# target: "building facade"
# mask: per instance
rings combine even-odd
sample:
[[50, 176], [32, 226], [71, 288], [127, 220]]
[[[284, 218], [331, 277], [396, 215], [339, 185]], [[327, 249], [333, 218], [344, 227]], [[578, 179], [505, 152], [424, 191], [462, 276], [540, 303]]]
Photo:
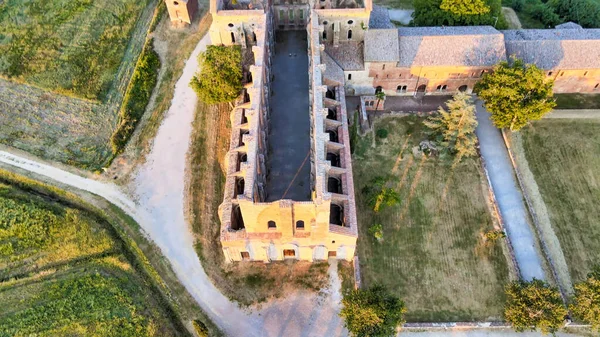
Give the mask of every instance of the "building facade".
[[[521, 30], [500, 32], [489, 26], [467, 27], [393, 27], [386, 9], [372, 5], [370, 0], [211, 0], [210, 9], [213, 21], [209, 31], [212, 45], [240, 45], [243, 53], [243, 91], [230, 114], [231, 126], [230, 147], [225, 159], [225, 192], [219, 210], [221, 225], [221, 242], [226, 261], [275, 261], [287, 259], [322, 260], [332, 257], [349, 260], [353, 258], [358, 234], [345, 95], [362, 96], [361, 103], [373, 107], [375, 92], [382, 91], [389, 96], [412, 95], [445, 95], [460, 91], [471, 92], [476, 82], [499, 62], [508, 59], [506, 55], [514, 55], [538, 66], [555, 80], [555, 92], [600, 92], [600, 29], [583, 29], [575, 24], [562, 25], [553, 30]], [[171, 19], [184, 20], [186, 16], [171, 9], [179, 5], [168, 5]]]

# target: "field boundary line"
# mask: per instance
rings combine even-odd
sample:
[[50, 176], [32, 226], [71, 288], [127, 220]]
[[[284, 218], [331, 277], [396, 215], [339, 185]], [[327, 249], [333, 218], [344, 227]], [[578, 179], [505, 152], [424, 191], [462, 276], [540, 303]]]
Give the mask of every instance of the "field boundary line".
[[[471, 330], [502, 329], [513, 328], [508, 322], [476, 321], [478, 322], [416, 322], [414, 323], [408, 322], [398, 329], [399, 332], [403, 330], [423, 330], [427, 331], [450, 330]], [[573, 323], [568, 320], [563, 327], [584, 328], [589, 328], [592, 326], [588, 324]]]
[[533, 223], [543, 252], [549, 263], [551, 271], [559, 289], [563, 303], [568, 309], [567, 293], [562, 284], [558, 275], [553, 257], [551, 255], [546, 243], [543, 239], [542, 232], [537, 215], [533, 207], [533, 205], [523, 183], [523, 179], [517, 165], [512, 148], [508, 140], [504, 129], [501, 129], [501, 134], [509, 155], [510, 161], [514, 171], [525, 202]]
[[[502, 231], [506, 233], [503, 219], [500, 210], [491, 181], [488, 170], [482, 155], [479, 149], [479, 143], [478, 141], [477, 150], [480, 163], [485, 175], [487, 183], [487, 187], [496, 218]], [[514, 249], [507, 234], [504, 239], [505, 239], [511, 259], [513, 267], [519, 279], [523, 278], [522, 277], [521, 271], [516, 259]]]

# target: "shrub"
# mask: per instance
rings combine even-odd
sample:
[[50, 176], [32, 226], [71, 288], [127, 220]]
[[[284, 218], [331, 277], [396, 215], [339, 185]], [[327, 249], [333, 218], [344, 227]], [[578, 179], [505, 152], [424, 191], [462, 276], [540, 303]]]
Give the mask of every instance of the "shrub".
[[575, 301], [570, 307], [571, 310], [576, 317], [591, 325], [593, 329], [600, 330], [600, 266], [596, 266], [592, 272], [588, 274], [587, 280], [579, 283], [575, 285]]
[[563, 304], [558, 288], [552, 287], [545, 282], [540, 280], [535, 279], [532, 281], [516, 281], [509, 284], [506, 289], [507, 301], [504, 314], [507, 321], [510, 322], [515, 330], [520, 332], [529, 329], [535, 330], [538, 327], [544, 334], [556, 332], [563, 325], [567, 311]]
[[397, 192], [393, 189], [386, 186], [386, 182], [385, 178], [381, 177], [376, 177], [371, 180], [370, 184], [364, 187], [362, 190], [363, 195], [365, 195], [367, 203], [371, 208], [372, 206], [374, 212], [378, 212], [385, 207], [388, 206], [390, 207], [395, 205], [400, 202], [400, 198]]
[[374, 235], [372, 236], [379, 241], [381, 241], [383, 238], [383, 228], [381, 224], [377, 223], [371, 226], [368, 231], [370, 235]]
[[157, 82], [157, 77], [160, 64], [160, 60], [157, 54], [152, 47], [152, 39], [147, 41], [137, 64], [126, 94], [120, 109], [118, 126], [111, 136], [111, 143], [113, 152], [115, 155], [122, 152], [139, 121], [143, 115], [148, 104], [152, 93]]
[[486, 231], [485, 236], [488, 241], [494, 242], [499, 239], [507, 237], [504, 231], [500, 230], [491, 230], [487, 232]]
[[240, 46], [216, 46], [212, 45], [207, 47], [206, 51], [200, 54], [199, 59], [201, 65], [201, 69], [200, 73], [192, 78], [190, 85], [202, 101], [209, 104], [228, 102], [236, 98], [239, 94], [242, 88], [242, 58]]
[[192, 323], [194, 329], [196, 333], [199, 337], [207, 337], [209, 336], [209, 332], [205, 324], [199, 320], [193, 320]]
[[378, 129], [376, 132], [376, 136], [381, 139], [383, 139], [387, 138], [388, 134], [388, 130], [384, 129]]
[[352, 291], [345, 295], [342, 301], [343, 307], [340, 313], [340, 317], [344, 319], [346, 328], [356, 337], [376, 337], [395, 336], [397, 327], [404, 323], [405, 304], [398, 298], [391, 294], [384, 287], [376, 285], [368, 289], [357, 289]]

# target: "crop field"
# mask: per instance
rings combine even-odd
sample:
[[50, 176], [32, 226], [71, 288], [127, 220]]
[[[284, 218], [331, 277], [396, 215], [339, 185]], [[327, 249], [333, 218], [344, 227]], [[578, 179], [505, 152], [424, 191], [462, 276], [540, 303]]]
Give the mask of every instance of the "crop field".
[[600, 264], [600, 213], [597, 208], [600, 194], [600, 120], [589, 119], [583, 120], [553, 119], [537, 121], [521, 131], [525, 156], [539, 188], [541, 196], [546, 206], [551, 225], [557, 236], [566, 259], [573, 283], [582, 281], [593, 266]]
[[89, 212], [78, 204], [51, 190], [23, 188], [13, 175], [8, 178], [0, 172], [0, 217], [0, 310], [0, 336], [147, 336], [171, 336], [186, 335], [181, 326], [166, 309], [145, 275], [139, 271], [136, 261], [128, 251], [111, 226], [99, 215]]
[[[452, 169], [452, 158], [413, 154], [413, 148], [426, 138], [422, 117], [387, 117], [375, 121], [374, 130], [388, 130], [387, 137], [381, 138], [370, 133], [359, 139], [353, 157], [353, 165], [359, 224], [359, 240], [358, 247], [363, 285], [383, 284], [405, 301], [408, 311], [406, 318], [408, 322], [500, 320], [504, 301], [504, 286], [509, 280], [510, 273], [502, 241], [485, 241], [484, 234], [495, 227], [487, 205], [488, 192], [478, 159], [467, 159]], [[367, 204], [364, 188], [370, 185], [374, 178], [382, 178], [399, 194], [400, 202], [376, 213]], [[383, 228], [383, 240], [379, 243], [368, 230], [374, 224], [381, 224]]]
[[7, 0], [0, 3], [0, 126], [0, 142], [32, 153], [40, 157], [88, 169], [98, 169], [103, 166], [111, 155], [110, 136], [118, 121], [118, 111], [138, 57], [144, 44], [158, 1], [154, 0], [139, 1], [111, 0], [104, 1], [82, 0], [69, 1], [65, 0], [48, 1], [38, 0]]

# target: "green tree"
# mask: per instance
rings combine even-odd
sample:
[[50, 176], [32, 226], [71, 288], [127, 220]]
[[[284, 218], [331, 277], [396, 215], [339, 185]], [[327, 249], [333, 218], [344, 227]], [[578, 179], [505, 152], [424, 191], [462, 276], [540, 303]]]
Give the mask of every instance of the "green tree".
[[378, 109], [379, 103], [380, 105], [381, 100], [385, 99], [385, 93], [382, 91], [376, 91], [375, 96], [377, 98], [377, 102], [375, 110], [377, 111]]
[[490, 7], [485, 4], [483, 0], [442, 0], [440, 7], [443, 10], [459, 16], [468, 15], [481, 15], [486, 14], [490, 12]]
[[513, 58], [511, 64], [505, 61], [498, 64], [492, 73], [486, 74], [476, 85], [474, 90], [485, 103], [485, 106], [492, 115], [491, 119], [498, 128], [508, 128], [512, 130], [518, 130], [528, 124], [530, 120], [536, 120], [552, 110], [556, 105], [553, 96], [553, 81], [546, 78], [545, 73], [534, 65], [526, 65], [522, 60]]
[[591, 273], [589, 273], [586, 281], [579, 283], [575, 285], [575, 302], [569, 307], [575, 316], [592, 325], [592, 328], [596, 330], [600, 330], [600, 267], [596, 266]]
[[512, 324], [513, 328], [517, 331], [523, 331], [527, 329], [535, 330], [538, 327], [544, 334], [554, 332], [563, 326], [567, 310], [564, 306], [559, 292], [556, 287], [552, 287], [544, 281], [533, 279], [533, 281], [515, 281], [509, 284], [506, 288], [507, 301], [504, 313], [505, 319]]
[[358, 289], [354, 290], [345, 296], [342, 301], [343, 307], [339, 315], [344, 319], [347, 328], [354, 337], [380, 337], [395, 336], [397, 327], [404, 323], [405, 304], [398, 298], [391, 294], [384, 287], [376, 285], [368, 289]]
[[507, 28], [506, 22], [502, 14], [502, 9], [501, 0], [414, 0], [414, 5], [415, 11], [413, 15], [413, 24], [420, 26], [451, 26], [492, 25], [498, 28]]
[[370, 184], [363, 188], [363, 194], [366, 195], [368, 205], [373, 208], [373, 211], [377, 213], [385, 207], [390, 207], [395, 205], [400, 202], [400, 198], [397, 192], [392, 188], [386, 186], [387, 182], [385, 178], [381, 177], [377, 177], [372, 179]]
[[200, 54], [199, 59], [201, 66], [201, 72], [192, 78], [190, 85], [196, 92], [201, 100], [210, 104], [228, 102], [236, 98], [239, 94], [242, 88], [242, 63], [241, 50], [240, 46], [220, 46], [210, 45], [205, 52]]
[[432, 134], [443, 148], [455, 156], [456, 162], [460, 162], [463, 157], [475, 156], [477, 154], [476, 150], [477, 138], [475, 134], [475, 129], [478, 123], [475, 114], [475, 107], [469, 95], [461, 92], [455, 95], [452, 100], [447, 102], [448, 111], [441, 107], [438, 109], [439, 115], [430, 117], [422, 123], [431, 130]]
[[593, 0], [549, 0], [547, 4], [560, 17], [565, 21], [572, 21], [577, 23], [586, 28], [596, 28], [600, 27], [600, 2]]

